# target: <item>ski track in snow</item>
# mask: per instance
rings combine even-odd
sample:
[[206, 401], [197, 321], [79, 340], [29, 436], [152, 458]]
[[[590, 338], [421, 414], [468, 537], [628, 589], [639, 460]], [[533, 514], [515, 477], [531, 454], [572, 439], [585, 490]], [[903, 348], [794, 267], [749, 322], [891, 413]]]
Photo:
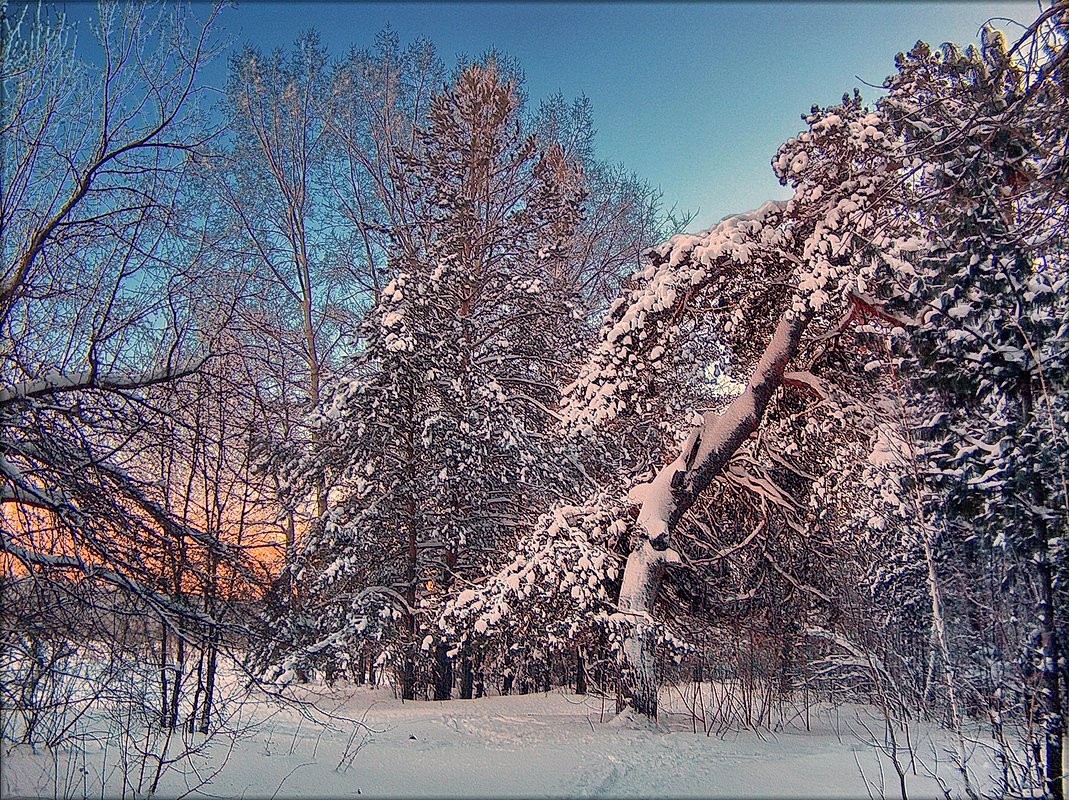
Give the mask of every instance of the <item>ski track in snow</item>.
[[[561, 692], [440, 702], [420, 701], [401, 703], [387, 690], [357, 689], [323, 696], [319, 707], [351, 720], [364, 718], [374, 730], [346, 769], [354, 723], [337, 723], [333, 730], [302, 721], [294, 711], [275, 712], [251, 737], [238, 741], [221, 772], [192, 795], [217, 798], [394, 797], [863, 797], [868, 795], [855, 756], [870, 780], [880, 781], [875, 752], [841, 727], [838, 736], [827, 716], [810, 732], [789, 729], [776, 734], [735, 731], [719, 737], [692, 733], [690, 722], [665, 694], [662, 721], [658, 728], [612, 719], [611, 700], [603, 702]], [[55, 773], [53, 759], [18, 748], [6, 753], [0, 776], [0, 794], [5, 797], [71, 795], [70, 788], [48, 783]], [[198, 782], [193, 775], [172, 771], [162, 780], [159, 796], [177, 796]], [[909, 780], [910, 797], [939, 796], [938, 786], [922, 774]], [[90, 753], [86, 795], [101, 797], [99, 758]], [[122, 782], [113, 769], [104, 796], [119, 795]], [[886, 793], [896, 794], [890, 764], [884, 763]], [[223, 760], [229, 743], [215, 742], [211, 758]], [[942, 778], [953, 778], [945, 763], [940, 770]], [[202, 776], [211, 772], [203, 763], [197, 768]], [[73, 795], [83, 795], [81, 777]]]

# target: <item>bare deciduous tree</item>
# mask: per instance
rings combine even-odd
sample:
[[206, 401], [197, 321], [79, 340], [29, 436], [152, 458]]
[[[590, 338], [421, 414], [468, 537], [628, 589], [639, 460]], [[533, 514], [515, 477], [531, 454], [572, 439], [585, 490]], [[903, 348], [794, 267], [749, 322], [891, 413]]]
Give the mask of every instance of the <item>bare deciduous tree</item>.
[[[0, 551], [19, 572], [44, 579], [73, 577], [91, 585], [103, 582], [132, 597], [169, 624], [204, 614], [167, 594], [142, 553], [187, 539], [226, 560], [234, 556], [225, 545], [169, 513], [154, 475], [136, 458], [159, 408], [150, 390], [196, 372], [211, 354], [211, 340], [227, 315], [226, 298], [234, 289], [216, 263], [211, 226], [196, 207], [197, 159], [213, 137], [196, 79], [202, 66], [217, 51], [209, 35], [218, 7], [198, 26], [185, 6], [104, 3], [100, 7], [98, 38], [102, 64], [93, 67], [76, 60], [68, 27], [27, 6], [4, 23], [3, 128], [5, 154], [0, 202], [3, 248], [0, 311], [3, 347], [0, 357]], [[204, 302], [213, 303], [215, 328], [202, 326]]]

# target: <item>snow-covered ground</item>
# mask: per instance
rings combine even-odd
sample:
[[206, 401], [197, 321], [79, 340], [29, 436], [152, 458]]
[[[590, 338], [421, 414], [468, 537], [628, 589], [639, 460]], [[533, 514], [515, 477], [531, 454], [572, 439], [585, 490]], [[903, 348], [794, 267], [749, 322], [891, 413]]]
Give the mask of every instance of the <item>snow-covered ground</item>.
[[[776, 732], [734, 731], [719, 736], [695, 732], [678, 694], [665, 692], [662, 720], [656, 729], [613, 717], [599, 699], [562, 692], [441, 702], [400, 702], [390, 690], [360, 688], [321, 694], [314, 702], [319, 712], [336, 720], [325, 726], [290, 708], [244, 707], [258, 716], [239, 738], [215, 737], [204, 754], [174, 762], [161, 776], [158, 796], [259, 797], [835, 797], [899, 796], [898, 778], [886, 757], [864, 742], [865, 725], [880, 733], [882, 723], [872, 712], [859, 707], [825, 708], [805, 731], [798, 720]], [[126, 795], [136, 795], [137, 759], [123, 761], [115, 747], [88, 744], [82, 753], [52, 755], [23, 746], [6, 750], [0, 771], [0, 795], [6, 798], [24, 796], [109, 797]], [[923, 728], [913, 731], [913, 742], [928, 770], [939, 760], [938, 776], [954, 786], [958, 781], [946, 751], [949, 743]], [[943, 795], [920, 762], [906, 778], [910, 798]]]

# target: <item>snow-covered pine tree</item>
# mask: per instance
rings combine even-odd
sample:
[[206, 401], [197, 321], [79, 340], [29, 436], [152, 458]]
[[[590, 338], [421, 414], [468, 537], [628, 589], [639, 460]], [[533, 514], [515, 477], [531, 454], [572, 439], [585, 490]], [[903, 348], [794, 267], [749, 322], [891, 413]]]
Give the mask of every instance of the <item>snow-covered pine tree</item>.
[[[1026, 280], [1013, 288], [1026, 303], [1038, 303], [1037, 317], [1048, 323], [1047, 338], [1030, 336], [1019, 319], [1002, 318], [1010, 342], [994, 349], [1003, 362], [1018, 362], [1030, 347], [1037, 366], [1026, 390], [1016, 389], [1023, 418], [1038, 426], [1035, 400], [1047, 361], [1053, 365], [1051, 379], [1057, 382], [1065, 313], [1057, 302], [1064, 248], [1056, 238], [1064, 225], [1064, 130], [1057, 127], [1064, 115], [1033, 111], [1025, 129], [1040, 131], [1041, 144], [998, 127], [999, 115], [1026, 114], [1027, 99], [1064, 108], [1064, 95], [1043, 83], [1057, 84], [1064, 68], [1063, 30], [1048, 34], [1044, 60], [1015, 94], [1005, 90], [990, 108], [979, 108], [969, 91], [925, 97], [929, 75], [900, 94], [909, 114], [930, 106], [952, 120], [920, 149], [903, 146], [889, 121], [890, 107], [864, 113], [856, 100], [809, 116], [810, 130], [784, 145], [773, 165], [795, 188], [795, 198], [781, 206], [772, 205], [749, 217], [737, 217], [698, 237], [679, 237], [655, 256], [642, 287], [609, 315], [600, 346], [577, 384], [576, 422], [592, 432], [645, 400], [648, 380], [676, 327], [679, 308], [710, 289], [709, 271], [720, 285], [713, 306], [735, 308], [721, 335], [745, 358], [748, 347], [755, 364], [746, 388], [725, 410], [708, 412], [686, 441], [678, 458], [630, 494], [643, 505], [638, 518], [643, 532], [625, 570], [619, 609], [636, 620], [635, 633], [624, 652], [634, 671], [637, 709], [654, 714], [656, 701], [650, 616], [665, 568], [676, 558], [668, 544], [683, 516], [759, 425], [791, 361], [798, 361], [809, 336], [825, 325], [819, 318], [848, 303], [842, 324], [850, 320], [850, 306], [903, 328], [916, 320], [895, 313], [893, 299], [904, 275], [908, 284], [917, 260], [940, 263], [963, 232], [938, 214], [992, 215], [973, 230], [980, 239], [998, 234], [998, 215], [1028, 231], [1014, 246], [1033, 248], [1029, 257], [996, 261], [993, 271], [1006, 281], [1006, 264], [1027, 265]], [[1061, 420], [1050, 387], [1043, 387], [1047, 430], [1050, 469], [1041, 481], [1027, 470], [1005, 473], [1016, 482], [1017, 500], [996, 513], [1013, 515], [1022, 504], [1031, 506], [1033, 538], [1061, 514], [1036, 494], [1037, 487], [1057, 485]], [[1058, 761], [1054, 730], [1060, 730], [1055, 635], [1047, 554], [1039, 553], [1037, 641], [1046, 681], [1048, 765]], [[945, 141], [942, 158], [958, 164], [943, 174], [967, 185], [978, 183], [957, 168], [998, 152], [987, 184], [966, 196], [947, 190], [948, 179], [935, 182], [927, 154]], [[993, 33], [986, 41], [984, 58], [1006, 62], [997, 81], [1014, 83], [1008, 52]], [[760, 295], [750, 287], [777, 286], [796, 295], [776, 322], [783, 299]], [[970, 280], [951, 271], [944, 287], [956, 295], [970, 287]], [[958, 65], [953, 81], [977, 82], [976, 53], [972, 65]], [[737, 336], [774, 326], [777, 330], [763, 351], [752, 352], [752, 343], [769, 341], [765, 336]], [[966, 455], [974, 458], [985, 439], [974, 430]], [[973, 397], [985, 394], [976, 382], [991, 384], [991, 376], [974, 374]], [[740, 269], [756, 262], [766, 269], [740, 280]], [[1014, 396], [1013, 380], [1006, 378], [999, 397]], [[729, 292], [752, 294], [753, 306]], [[937, 127], [934, 121], [921, 121], [926, 133]], [[984, 303], [982, 291], [972, 290], [972, 300]], [[1039, 154], [1031, 164], [1021, 161], [1028, 152]], [[910, 287], [914, 298], [931, 286]], [[996, 248], [985, 240], [986, 256]], [[878, 286], [879, 300], [867, 293]], [[1058, 10], [1043, 18], [1060, 19]]]
[[540, 151], [537, 140], [521, 130], [519, 90], [493, 57], [462, 69], [454, 84], [433, 99], [419, 149], [409, 154], [406, 167], [411, 192], [421, 210], [414, 225], [390, 232], [397, 245], [394, 274], [365, 322], [350, 365], [318, 412], [319, 448], [295, 466], [296, 483], [321, 480], [335, 489], [326, 515], [309, 537], [303, 579], [308, 587], [307, 609], [313, 611], [289, 655], [310, 665], [342, 667], [368, 638], [391, 641], [386, 657], [401, 667], [403, 696], [415, 696], [417, 654], [435, 645], [436, 697], [449, 695], [449, 657], [432, 618], [456, 584], [479, 573], [488, 554], [513, 545], [520, 531], [577, 477], [551, 433], [559, 372], [575, 343], [574, 287], [561, 280], [572, 232], [580, 218], [581, 180], [555, 145]]
[[[810, 127], [782, 147], [773, 163], [779, 177], [794, 186], [794, 198], [725, 220], [702, 235], [676, 237], [658, 250], [637, 286], [607, 318], [598, 346], [572, 391], [570, 410], [577, 427], [592, 433], [648, 401], [647, 387], [677, 335], [685, 311], [712, 308], [731, 312], [708, 315], [718, 339], [731, 349], [734, 363], [745, 364], [746, 386], [727, 406], [709, 409], [692, 429], [676, 459], [630, 491], [639, 506], [640, 531], [624, 572], [618, 609], [634, 623], [624, 651], [629, 669], [631, 702], [642, 714], [657, 714], [652, 613], [665, 569], [678, 557], [670, 541], [683, 516], [757, 428], [792, 364], [809, 345], [802, 340], [806, 334], [832, 340], [855, 315], [866, 280], [880, 259], [895, 258], [895, 228], [899, 220], [891, 201], [899, 181], [889, 129], [881, 116], [865, 109], [856, 96], [831, 109], [815, 109], [806, 119]], [[811, 369], [801, 368], [791, 377], [796, 384], [820, 386]]]
[[[922, 43], [900, 58], [881, 106], [903, 136], [903, 160], [918, 166], [921, 174], [906, 202], [931, 246], [914, 271], [887, 274], [880, 282], [883, 291], [915, 324], [896, 354], [908, 411], [912, 463], [903, 492], [915, 500], [913, 536], [926, 563], [936, 654], [954, 717], [957, 703], [986, 708], [1001, 730], [1029, 731], [1028, 719], [1039, 720], [1034, 734], [1026, 733], [1017, 754], [1027, 769], [1012, 768], [1013, 753], [1002, 750], [1006, 793], [1041, 790], [1060, 798], [1066, 692], [1065, 537], [1069, 520], [1066, 468], [1069, 458], [1069, 261], [1066, 247], [1069, 117], [1065, 78], [1066, 32], [1056, 23], [1067, 7], [1056, 2], [1011, 49], [999, 31], [985, 30], [982, 48], [932, 50]], [[1041, 765], [1045, 787], [1030, 784]], [[1033, 625], [1018, 627], [1016, 619], [1033, 619]], [[1031, 764], [1033, 748], [1043, 756]]]

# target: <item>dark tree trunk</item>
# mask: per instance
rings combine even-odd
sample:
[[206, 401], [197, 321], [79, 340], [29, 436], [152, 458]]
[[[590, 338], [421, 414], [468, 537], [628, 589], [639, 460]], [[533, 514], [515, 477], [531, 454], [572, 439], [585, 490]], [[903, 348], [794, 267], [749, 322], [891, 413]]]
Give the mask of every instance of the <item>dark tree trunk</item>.
[[1038, 611], [1041, 641], [1043, 686], [1044, 748], [1045, 776], [1047, 793], [1055, 800], [1064, 800], [1064, 791], [1062, 774], [1063, 738], [1065, 725], [1061, 710], [1061, 696], [1060, 677], [1058, 665], [1059, 651], [1055, 626], [1053, 580], [1049, 555], [1044, 548], [1039, 565], [1040, 599]]
[[168, 643], [167, 630], [165, 625], [161, 625], [160, 656], [159, 666], [160, 670], [161, 701], [160, 710], [160, 724], [161, 728], [165, 728], [169, 717], [169, 685], [167, 655]]
[[448, 646], [444, 643], [439, 643], [435, 649], [434, 680], [434, 700], [439, 701], [449, 700], [452, 696], [453, 672], [452, 660], [448, 657]]
[[214, 692], [216, 683], [217, 667], [217, 657], [218, 649], [214, 634], [209, 642], [205, 687], [205, 691], [201, 714], [200, 732], [204, 734], [209, 733], [211, 717], [214, 701]]
[[576, 648], [575, 675], [575, 694], [580, 695], [585, 695], [587, 691], [587, 680], [585, 662], [582, 648]]
[[461, 662], [461, 676], [460, 699], [472, 699], [474, 686], [474, 673], [471, 657], [464, 657]]
[[168, 720], [168, 727], [172, 730], [178, 730], [178, 724], [179, 703], [184, 676], [185, 642], [184, 638], [178, 637], [176, 651], [176, 667], [172, 685], [170, 714]]
[[478, 666], [475, 677], [475, 691], [474, 695], [475, 699], [481, 698], [485, 696], [485, 676], [482, 657], [479, 657], [478, 662]]
[[191, 710], [186, 723], [187, 729], [189, 733], [194, 733], [197, 728], [197, 718], [199, 706], [203, 692], [204, 685], [205, 651], [202, 647], [197, 664], [194, 694], [191, 705]]
[[[1064, 800], [1063, 765], [1063, 739], [1065, 732], [1065, 721], [1062, 711], [1062, 692], [1060, 677], [1060, 665], [1061, 649], [1058, 641], [1054, 594], [1054, 581], [1050, 550], [1050, 534], [1046, 519], [1039, 517], [1036, 521], [1036, 532], [1038, 551], [1036, 559], [1040, 594], [1037, 612], [1041, 650], [1042, 697], [1043, 707], [1041, 712], [1043, 721], [1045, 779], [1047, 795], [1055, 800]], [[1032, 418], [1034, 401], [1030, 375], [1022, 375], [1018, 387], [1021, 397], [1021, 408], [1025, 425]], [[1037, 507], [1046, 506], [1046, 491], [1039, 479], [1034, 478], [1031, 487], [1032, 502]]]
[[[406, 506], [407, 530], [407, 548], [405, 600], [408, 606], [407, 616], [409, 643], [402, 669], [402, 700], [413, 700], [415, 696], [415, 657], [411, 650], [414, 644], [417, 627], [415, 616], [416, 600], [416, 588], [418, 561], [418, 526], [415, 499], [409, 496]], [[416, 474], [414, 434], [410, 427], [407, 433], [406, 452], [405, 454], [409, 487], [414, 486]], [[414, 399], [409, 395], [409, 407], [414, 415]]]
[[402, 700], [415, 700], [415, 664], [414, 657], [408, 652], [404, 658], [402, 669], [402, 684], [401, 688]]

